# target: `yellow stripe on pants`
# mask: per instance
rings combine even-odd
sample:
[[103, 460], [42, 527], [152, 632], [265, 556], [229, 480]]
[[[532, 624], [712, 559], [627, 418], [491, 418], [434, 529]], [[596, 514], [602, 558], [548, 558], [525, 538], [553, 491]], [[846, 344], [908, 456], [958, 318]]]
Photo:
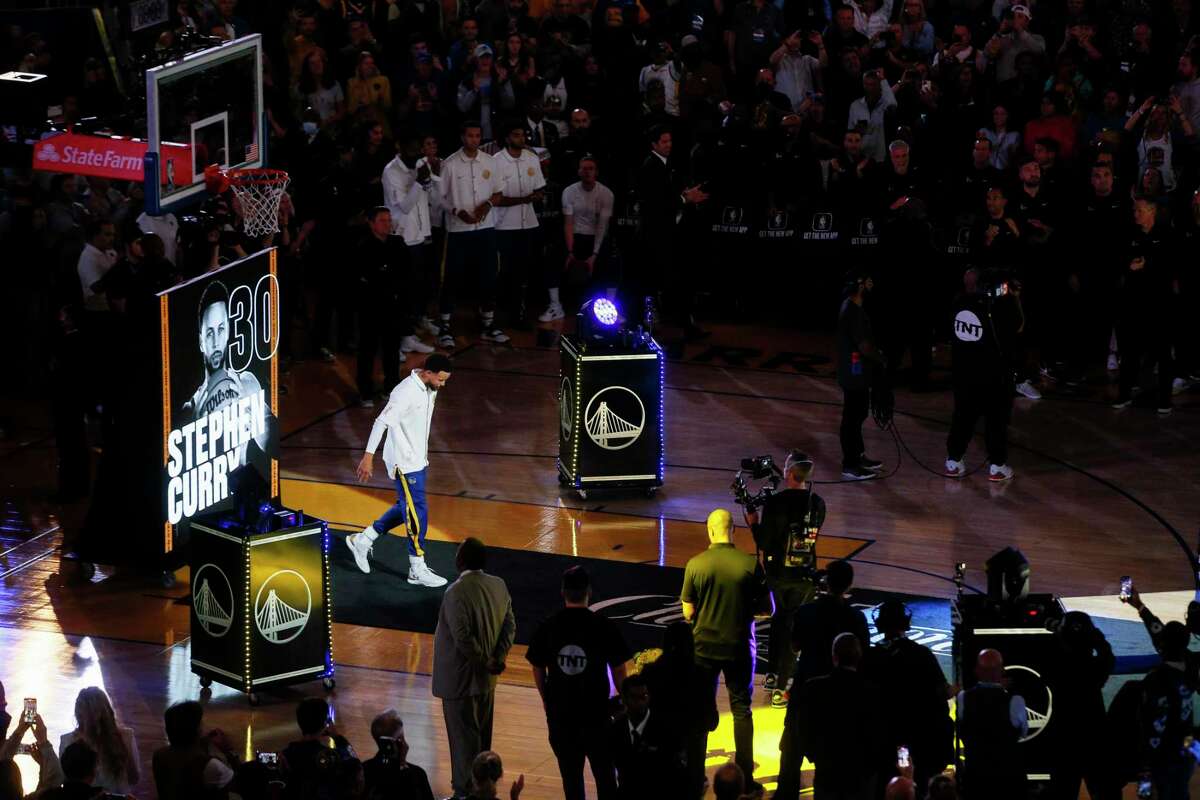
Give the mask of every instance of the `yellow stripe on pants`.
[[407, 476], [401, 475], [401, 482], [404, 488], [407, 511], [406, 527], [407, 535], [416, 551], [417, 556], [422, 557], [424, 553], [419, 541], [420, 529], [420, 523], [408, 483]]

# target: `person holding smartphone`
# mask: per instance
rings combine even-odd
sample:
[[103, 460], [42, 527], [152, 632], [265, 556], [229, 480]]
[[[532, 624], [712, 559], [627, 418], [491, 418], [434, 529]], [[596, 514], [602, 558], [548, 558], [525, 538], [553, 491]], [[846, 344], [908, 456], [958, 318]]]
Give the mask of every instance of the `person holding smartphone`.
[[377, 754], [363, 763], [363, 769], [367, 796], [404, 798], [408, 800], [433, 800], [434, 796], [425, 769], [407, 761], [409, 747], [405, 737], [402, 719], [395, 709], [389, 709], [374, 717], [370, 727], [371, 735], [378, 747]]

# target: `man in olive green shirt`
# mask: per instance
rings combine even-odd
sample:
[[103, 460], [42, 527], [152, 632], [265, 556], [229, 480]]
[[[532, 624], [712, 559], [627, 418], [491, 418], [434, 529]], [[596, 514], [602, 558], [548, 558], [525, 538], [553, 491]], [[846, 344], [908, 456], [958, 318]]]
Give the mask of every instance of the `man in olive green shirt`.
[[[693, 625], [695, 661], [702, 674], [705, 696], [697, 701], [715, 704], [718, 676], [724, 674], [734, 724], [735, 760], [749, 782], [753, 773], [753, 727], [751, 701], [755, 664], [754, 619], [758, 616], [771, 616], [772, 604], [762, 568], [754, 556], [737, 550], [733, 543], [733, 521], [729, 511], [718, 509], [709, 514], [707, 525], [710, 547], [687, 562], [681, 596], [684, 617]], [[703, 779], [707, 733], [702, 733], [688, 748], [689, 780], [696, 781], [697, 790]]]

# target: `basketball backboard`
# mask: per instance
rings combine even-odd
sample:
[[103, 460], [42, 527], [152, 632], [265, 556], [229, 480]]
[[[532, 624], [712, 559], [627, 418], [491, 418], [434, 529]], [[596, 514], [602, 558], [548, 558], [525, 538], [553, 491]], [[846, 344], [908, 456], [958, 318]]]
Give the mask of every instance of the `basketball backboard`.
[[[204, 168], [213, 163], [225, 168], [256, 168], [264, 165], [265, 151], [261, 36], [255, 33], [146, 71], [146, 83], [148, 142], [145, 193], [147, 211], [152, 214], [164, 213], [197, 202], [205, 192]], [[164, 156], [163, 144], [177, 145], [186, 151], [188, 164], [174, 165], [174, 156]]]

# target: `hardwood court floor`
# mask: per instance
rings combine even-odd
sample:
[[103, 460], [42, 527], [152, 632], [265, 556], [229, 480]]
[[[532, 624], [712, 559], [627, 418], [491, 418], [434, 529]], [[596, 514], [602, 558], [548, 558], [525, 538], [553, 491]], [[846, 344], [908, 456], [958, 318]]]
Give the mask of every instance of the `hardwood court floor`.
[[[777, 331], [718, 328], [711, 342], [674, 349], [667, 370], [667, 486], [654, 498], [591, 494], [586, 502], [559, 489], [555, 476], [557, 355], [518, 335], [515, 347], [468, 346], [457, 354], [455, 374], [440, 399], [430, 448], [431, 537], [454, 541], [472, 534], [498, 546], [679, 566], [706, 545], [702, 521], [711, 508], [731, 505], [727, 487], [740, 457], [801, 447], [814, 455], [829, 513], [821, 553], [835, 557], [852, 553], [860, 586], [949, 597], [953, 563], [967, 561], [969, 584], [982, 586], [984, 560], [1007, 543], [1019, 546], [1032, 563], [1034, 590], [1077, 596], [1113, 594], [1121, 574], [1132, 574], [1145, 591], [1189, 590], [1194, 582], [1184, 546], [1195, 544], [1200, 494], [1200, 403], [1194, 393], [1179, 396], [1175, 415], [1163, 420], [1146, 411], [1111, 412], [1101, 386], [1075, 397], [1051, 392], [1040, 403], [1017, 399], [1011, 436], [1015, 480], [992, 486], [982, 472], [955, 483], [921, 469], [890, 435], [866, 424], [868, 452], [884, 461], [886, 479], [864, 484], [839, 484], [837, 426], [841, 400], [828, 361], [829, 338]], [[0, 471], [7, 503], [0, 538], [0, 651], [10, 655], [1, 674], [10, 698], [38, 696], [53, 738], [70, 728], [72, 696], [83, 685], [103, 685], [138, 736], [147, 776], [149, 755], [162, 740], [161, 711], [170, 701], [197, 696], [199, 683], [188, 670], [187, 610], [173, 601], [187, 592], [186, 569], [170, 591], [135, 578], [111, 577], [83, 589], [47, 588], [46, 582], [59, 567], [53, 551], [61, 532], [78, 526], [85, 507], [49, 503], [55, 454], [44, 409], [31, 405], [2, 410], [17, 421], [16, 436], [0, 443]], [[358, 487], [352, 473], [376, 412], [353, 405], [352, 358], [334, 364], [299, 363], [286, 378], [282, 466], [284, 500], [344, 526], [365, 525], [389, 500], [381, 466], [370, 486]], [[427, 767], [437, 792], [448, 793], [449, 768], [439, 708], [429, 695], [431, 636], [337, 624], [334, 639], [339, 685], [333, 699], [339, 722], [365, 756], [371, 753], [367, 728], [372, 714], [393, 705], [404, 715], [413, 761]], [[526, 773], [528, 799], [561, 796], [536, 696], [519, 647], [499, 689], [496, 744], [511, 775]], [[283, 746], [294, 734], [293, 701], [317, 687], [301, 685], [252, 709], [234, 692], [218, 689], [208, 705], [209, 721], [226, 729], [246, 752]], [[917, 459], [939, 470], [951, 408], [949, 393], [915, 395], [897, 392], [897, 431]], [[773, 778], [771, 743], [780, 721], [756, 698], [760, 780]], [[724, 741], [715, 736], [709, 763], [724, 759]], [[968, 455], [969, 468], [982, 459], [979, 437]], [[547, 592], [556, 592], [557, 576], [547, 575]], [[137, 795], [154, 795], [147, 777]]]

